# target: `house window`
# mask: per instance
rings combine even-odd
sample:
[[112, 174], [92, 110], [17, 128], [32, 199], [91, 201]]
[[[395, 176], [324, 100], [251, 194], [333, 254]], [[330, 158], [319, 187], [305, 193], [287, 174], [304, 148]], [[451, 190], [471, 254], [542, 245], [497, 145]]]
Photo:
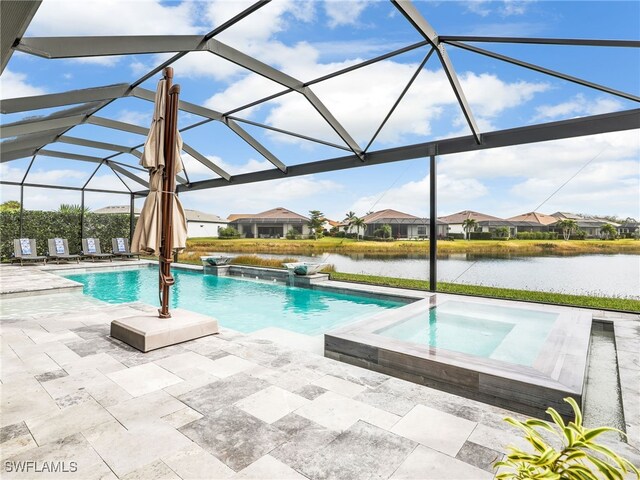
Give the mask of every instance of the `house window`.
[[418, 226], [417, 230], [417, 234], [420, 236], [422, 236], [426, 235], [426, 226]]

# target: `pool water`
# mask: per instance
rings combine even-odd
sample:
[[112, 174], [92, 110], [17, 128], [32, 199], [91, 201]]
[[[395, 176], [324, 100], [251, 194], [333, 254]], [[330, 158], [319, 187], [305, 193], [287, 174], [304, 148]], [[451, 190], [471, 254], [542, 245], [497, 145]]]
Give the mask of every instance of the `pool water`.
[[401, 340], [487, 358], [528, 366], [532, 366], [553, 325], [558, 317], [557, 313], [469, 302], [448, 301], [375, 332], [376, 334]]
[[[308, 335], [318, 335], [341, 325], [379, 313], [387, 309], [401, 307], [404, 303], [345, 294], [287, 286], [275, 283], [209, 275], [196, 271], [174, 270], [175, 283], [170, 296], [170, 308], [182, 308], [215, 317], [222, 326], [247, 333], [269, 327], [277, 327]], [[110, 303], [121, 303], [138, 301], [159, 306], [158, 291], [158, 268], [144, 268], [124, 271], [65, 275], [65, 277], [83, 284], [85, 294]]]

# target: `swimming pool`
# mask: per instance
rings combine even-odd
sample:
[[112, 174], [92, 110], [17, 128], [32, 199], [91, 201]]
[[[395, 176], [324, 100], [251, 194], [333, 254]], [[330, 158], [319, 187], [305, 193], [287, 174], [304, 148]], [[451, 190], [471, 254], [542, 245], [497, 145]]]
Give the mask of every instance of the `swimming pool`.
[[[170, 298], [171, 308], [182, 308], [215, 317], [222, 326], [245, 333], [249, 333], [268, 327], [277, 327], [308, 335], [318, 335], [332, 329], [406, 304], [402, 302], [320, 290], [287, 286], [279, 283], [204, 275], [199, 271], [173, 269], [175, 283]], [[85, 294], [110, 303], [141, 302], [158, 306], [158, 271], [156, 267], [128, 270], [64, 275], [65, 277], [83, 284]]]
[[421, 312], [375, 332], [380, 335], [415, 343], [507, 362], [522, 365], [532, 366], [559, 314], [554, 312], [507, 307], [498, 305], [476, 304], [471, 305], [467, 302], [451, 300]]

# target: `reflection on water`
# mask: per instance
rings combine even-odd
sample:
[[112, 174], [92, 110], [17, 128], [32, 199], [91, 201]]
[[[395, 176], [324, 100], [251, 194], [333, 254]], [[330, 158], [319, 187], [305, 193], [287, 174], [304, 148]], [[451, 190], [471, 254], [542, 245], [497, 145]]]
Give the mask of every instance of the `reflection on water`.
[[[541, 291], [632, 298], [640, 298], [640, 254], [595, 254], [572, 256], [562, 256], [540, 255], [536, 256], [504, 255], [485, 255], [461, 253], [438, 257], [438, 281]], [[428, 280], [429, 269], [428, 256], [417, 254], [395, 255], [361, 254], [346, 255], [333, 253], [314, 256], [295, 256], [300, 261], [320, 261], [333, 264], [338, 272]], [[259, 256], [270, 258], [284, 258], [292, 255], [259, 254]]]

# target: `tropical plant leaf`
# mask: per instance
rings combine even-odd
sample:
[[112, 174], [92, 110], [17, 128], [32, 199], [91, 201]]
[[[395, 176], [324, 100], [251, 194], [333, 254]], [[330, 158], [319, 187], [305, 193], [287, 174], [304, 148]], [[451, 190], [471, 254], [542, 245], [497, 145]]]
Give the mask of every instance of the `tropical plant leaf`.
[[562, 418], [555, 409], [549, 407], [546, 411], [552, 418], [555, 423], [562, 429], [560, 430], [564, 430], [565, 426], [565, 424]]
[[596, 428], [589, 430], [585, 431], [583, 435], [583, 439], [585, 442], [589, 442], [596, 437], [602, 434], [603, 433], [610, 431], [619, 431], [619, 430], [609, 427], [598, 427], [600, 428]]
[[570, 397], [567, 397], [563, 400], [568, 403], [569, 403], [573, 410], [574, 411], [575, 419], [574, 423], [578, 426], [582, 426], [582, 415], [580, 409], [580, 408], [574, 398]]
[[618, 470], [614, 468], [609, 464], [600, 460], [594, 456], [590, 456], [589, 461], [593, 463], [600, 472], [609, 480], [623, 480], [623, 476]]

